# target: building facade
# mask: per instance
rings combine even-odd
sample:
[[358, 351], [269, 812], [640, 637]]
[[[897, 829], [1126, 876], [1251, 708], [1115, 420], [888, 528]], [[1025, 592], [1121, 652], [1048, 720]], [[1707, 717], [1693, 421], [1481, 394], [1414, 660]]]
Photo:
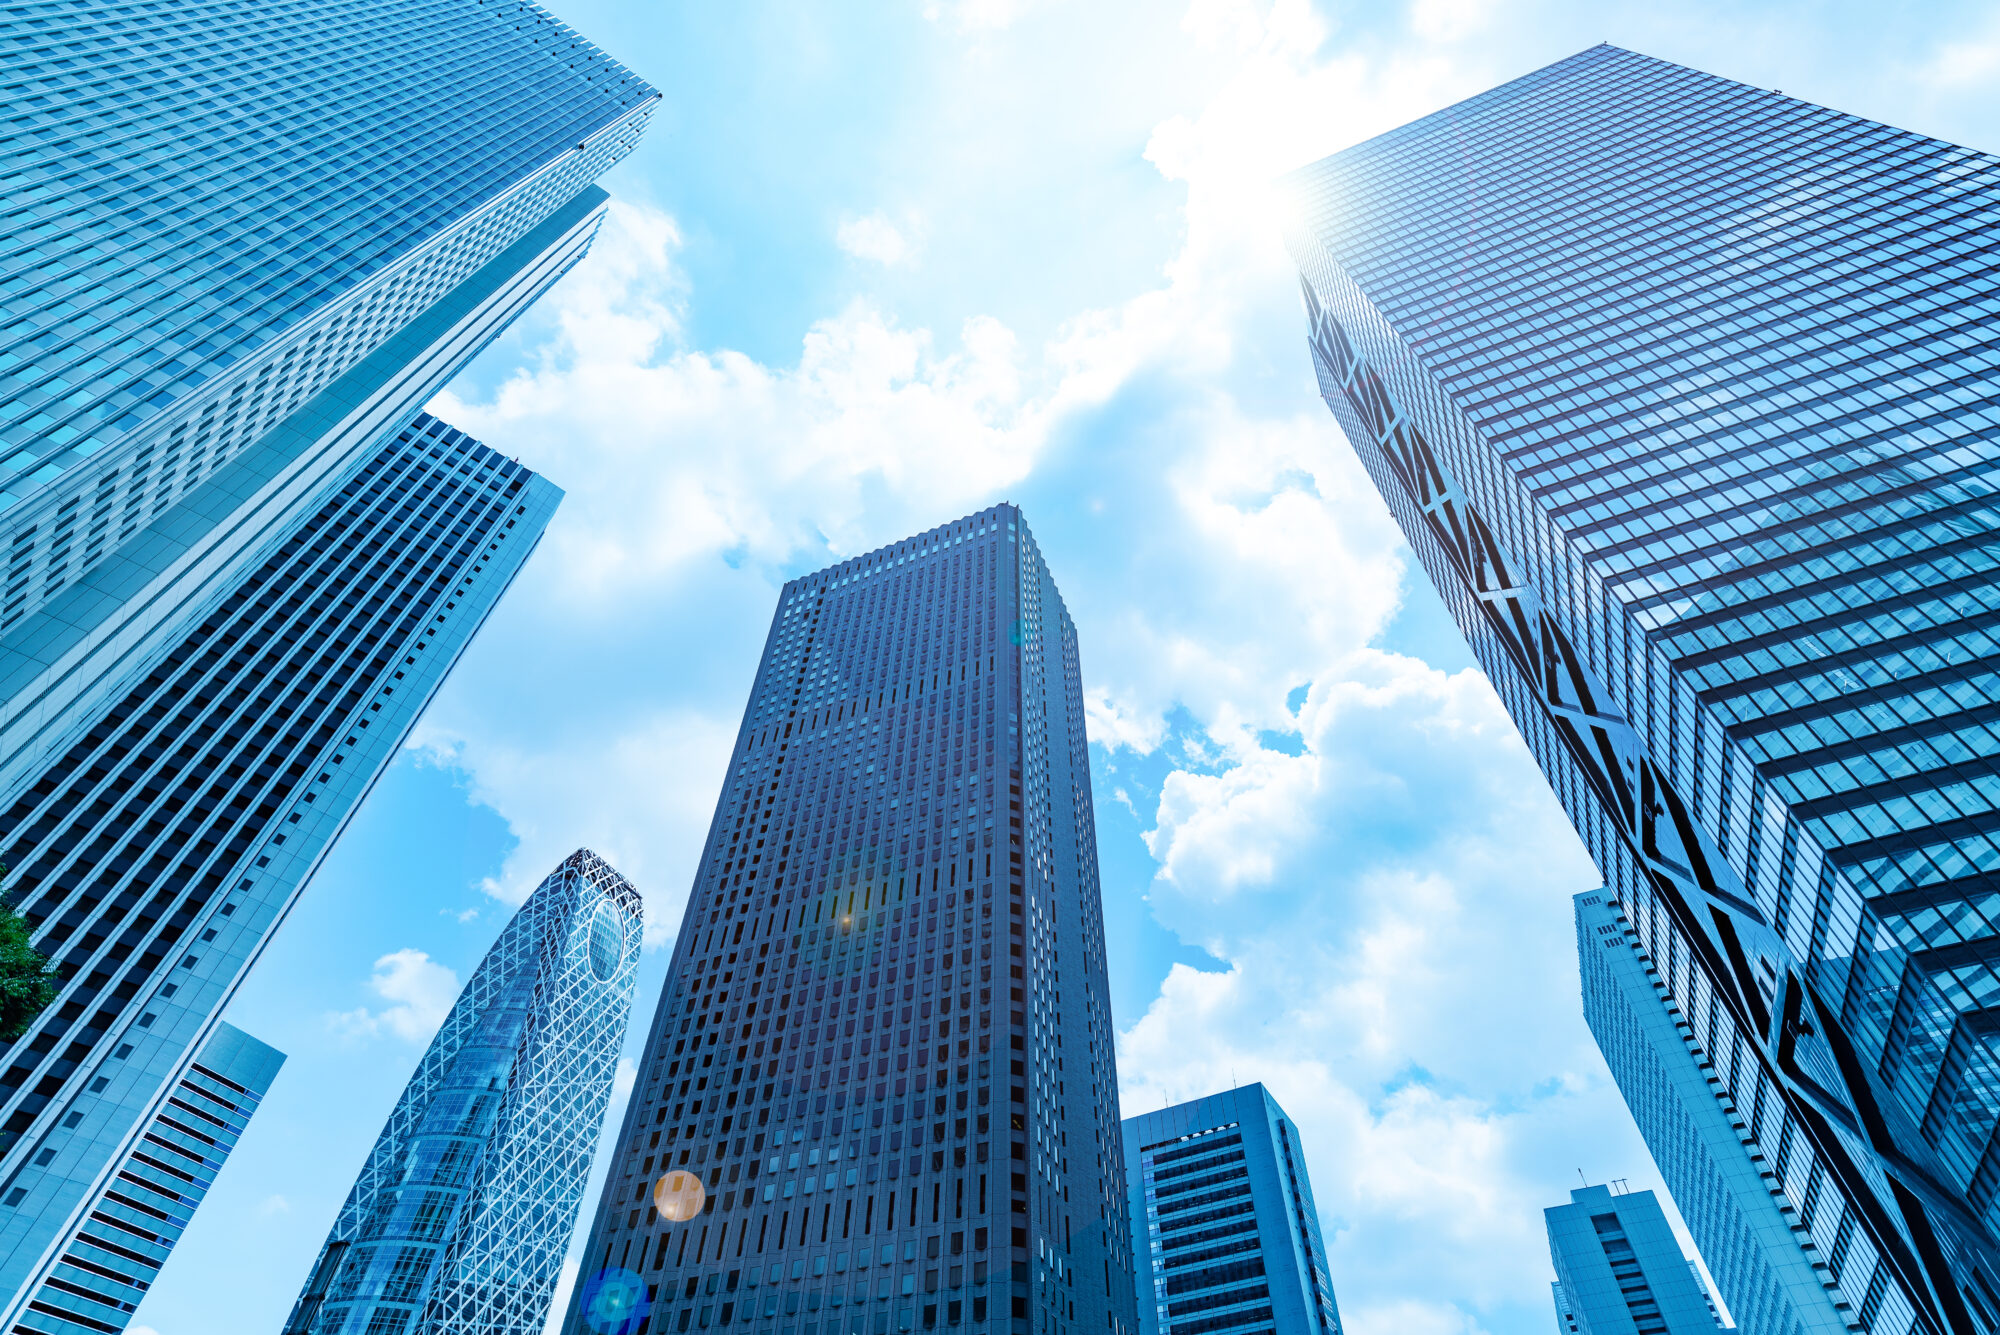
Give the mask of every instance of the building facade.
[[[1697, 1269], [1682, 1253], [1658, 1201], [1651, 1191], [1613, 1193], [1608, 1186], [1598, 1185], [1571, 1190], [1571, 1203], [1544, 1210], [1551, 1255], [1557, 1278], [1553, 1286], [1559, 1325], [1580, 1335], [1714, 1335], [1722, 1326]], [[1751, 1329], [1781, 1331], [1788, 1327], [1758, 1325]]]
[[[420, 406], [586, 251], [606, 208], [594, 178], [631, 149], [658, 95], [532, 4], [308, 0], [272, 6], [225, 0], [171, 15], [150, 4], [31, 0], [10, 10], [0, 89], [7, 125], [0, 160], [0, 683], [0, 847], [42, 948], [59, 960], [64, 996], [0, 1061], [0, 1329], [12, 1330], [101, 1189], [192, 1060], [236, 978], [546, 521], [554, 490], [418, 414]], [[336, 528], [373, 545], [365, 557], [320, 543]], [[415, 507], [435, 502], [452, 517], [439, 527]]]
[[[2000, 1063], [1989, 1044], [2000, 949], [1986, 905], [2000, 859], [1991, 617], [2000, 382], [1984, 333], [2000, 300], [2000, 272], [1975, 261], [2000, 184], [1990, 156], [1603, 45], [1304, 169], [1291, 178], [1292, 228], [1319, 387], [1550, 779], [1783, 1198], [1861, 1330], [1981, 1332], [2000, 1326], [1995, 1254]], [[1727, 1239], [1696, 1236], [1712, 1263]]]
[[1127, 1118], [1122, 1127], [1141, 1335], [1340, 1335], [1341, 1326], [1297, 1127], [1259, 1083]]
[[631, 149], [658, 95], [532, 4], [457, 0], [306, 0], [277, 7], [225, 0], [162, 24], [149, 4], [32, 0], [10, 12], [10, 53], [0, 73], [11, 152], [0, 166], [0, 376], [0, 646], [0, 796], [31, 780], [33, 766], [285, 536], [586, 250], [607, 202], [592, 180]]
[[541, 1335], [584, 1194], [627, 1029], [642, 940], [640, 895], [601, 858], [581, 849], [552, 872], [504, 928], [433, 1039], [363, 1166], [284, 1329], [293, 1335]]
[[219, 1023], [169, 1098], [153, 1116], [67, 1244], [60, 1261], [34, 1290], [15, 1329], [66, 1335], [123, 1330], [282, 1066], [284, 1055], [226, 1023]]
[[1660, 975], [1617, 903], [1600, 890], [1574, 897], [1584, 1015], [1662, 1175], [1739, 1326], [1745, 1330], [1796, 1332], [1800, 1335], [1841, 1335], [1855, 1327], [1828, 1259], [1782, 1193], [1774, 1196], [1759, 1149], [1728, 1092], [1714, 1076], [1691, 1024], [1659, 980]]
[[0, 847], [14, 901], [59, 972], [59, 997], [5, 1053], [0, 1079], [0, 1294], [12, 1295], [11, 1331], [32, 1288], [48, 1275], [215, 1025], [222, 1008], [297, 894], [536, 542], [561, 494], [538, 476], [427, 416], [401, 432], [55, 755], [5, 807]]
[[736, 1327], [762, 1335], [878, 1335], [907, 1330], [1133, 1334], [1132, 1280], [1076, 630], [1018, 510], [1004, 504], [786, 584], [777, 608], [666, 980], [564, 1330], [610, 1335]]
[[[10, 10], [10, 51], [0, 77], [12, 152], [0, 170], [0, 292], [7, 316], [0, 349], [8, 391], [0, 404], [0, 545], [7, 555], [0, 631], [7, 631], [243, 451], [290, 424], [302, 468], [336, 468], [372, 448], [375, 421], [399, 426], [559, 271], [577, 238], [540, 236], [533, 256], [513, 255], [507, 279], [464, 286], [576, 201], [602, 202], [590, 182], [632, 148], [658, 93], [535, 5], [517, 0], [304, 0], [282, 5], [220, 0], [163, 25], [149, 3], [31, 0]], [[562, 232], [595, 227], [588, 206]]]

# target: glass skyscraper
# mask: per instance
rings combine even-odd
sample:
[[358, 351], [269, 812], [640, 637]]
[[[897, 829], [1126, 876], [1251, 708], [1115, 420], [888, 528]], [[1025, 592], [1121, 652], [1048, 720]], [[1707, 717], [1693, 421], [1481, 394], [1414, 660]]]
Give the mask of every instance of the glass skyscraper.
[[503, 929], [435, 1036], [372, 1149], [284, 1328], [290, 1335], [541, 1335], [585, 1191], [629, 1020], [642, 936], [641, 897], [608, 863], [581, 849], [553, 871]]
[[299, 0], [295, 3], [27, 0], [8, 9], [0, 66], [0, 811], [0, 856], [40, 947], [57, 961], [62, 995], [0, 1058], [0, 1329], [56, 1329], [23, 1312], [213, 1028], [216, 1014], [300, 884], [532, 545], [557, 498], [554, 489], [419, 412], [420, 407], [587, 249], [607, 203], [592, 180], [633, 147], [658, 94], [534, 5], [508, 0]]
[[0, 810], [0, 859], [8, 868], [9, 892], [59, 973], [59, 997], [0, 1058], [0, 1289], [27, 1330], [72, 1332], [23, 1318], [20, 1308], [115, 1185], [117, 1168], [162, 1106], [271, 932], [532, 548], [561, 496], [547, 481], [437, 421], [423, 416], [354, 474], [228, 594], [76, 732]]
[[1728, 1091], [1713, 1079], [1703, 1050], [1618, 905], [1599, 890], [1574, 897], [1584, 1016], [1674, 1199], [1699, 1244], [1732, 1315], [1744, 1331], [1792, 1331], [1800, 1335], [1840, 1335], [1848, 1330], [1852, 1312], [1843, 1311], [1840, 1285], [1812, 1232], [1799, 1230], [1782, 1192], [1774, 1195], [1759, 1148], [1745, 1145], [1743, 1120]]
[[311, 0], [275, 5], [236, 0], [169, 9], [146, 1], [29, 0], [10, 9], [0, 76], [0, 502], [0, 637], [12, 653], [0, 689], [0, 795], [27, 780], [38, 759], [202, 606], [218, 598], [586, 250], [607, 201], [591, 180], [630, 150], [658, 99], [655, 92], [535, 6], [514, 0]]
[[[1324, 395], [1567, 809], [1743, 1132], [1742, 1142], [1795, 1232], [1810, 1236], [1853, 1326], [1870, 1331], [1978, 1332], [2000, 1327], [1995, 1234], [2000, 1183], [2000, 1061], [1991, 1044], [2000, 985], [2000, 771], [1996, 771], [1996, 473], [2000, 468], [2000, 357], [1990, 345], [2000, 274], [1985, 258], [2000, 192], [2000, 164], [1991, 156], [1603, 45], [1327, 159], [1292, 176], [1290, 243], [1304, 279], [1312, 360]], [[1695, 1235], [1718, 1275], [1730, 1238]]]
[[[1649, 1191], [1613, 1193], [1608, 1186], [1598, 1185], [1571, 1190], [1571, 1203], [1544, 1210], [1551, 1255], [1557, 1278], [1552, 1287], [1560, 1328], [1581, 1335], [1715, 1335], [1722, 1326], [1697, 1269], [1683, 1255], [1655, 1195]], [[1799, 1326], [1756, 1324], [1750, 1330], [1797, 1331]]]
[[739, 1327], [757, 1335], [875, 1335], [914, 1330], [1133, 1335], [1132, 1276], [1076, 628], [1018, 511], [1004, 504], [787, 583], [774, 616], [563, 1330], [613, 1335]]
[[1340, 1335], [1342, 1328], [1326, 1263], [1326, 1253], [1296, 1125], [1260, 1084], [1252, 1084], [1125, 1119], [1123, 1129], [1140, 1332], [1150, 1335]]
[[0, 378], [0, 543], [6, 562], [0, 631], [15, 625], [230, 460], [288, 426], [292, 470], [335, 469], [372, 445], [370, 424], [403, 421], [572, 260], [596, 222], [594, 178], [630, 150], [658, 98], [653, 90], [535, 5], [515, 0], [220, 0], [185, 9], [136, 0], [28, 0], [9, 9], [0, 94], [7, 113], [0, 145]]
[[57, 1334], [123, 1330], [283, 1064], [284, 1055], [226, 1023], [219, 1023], [168, 1099], [153, 1116], [68, 1244], [60, 1261], [30, 1297], [16, 1329]]

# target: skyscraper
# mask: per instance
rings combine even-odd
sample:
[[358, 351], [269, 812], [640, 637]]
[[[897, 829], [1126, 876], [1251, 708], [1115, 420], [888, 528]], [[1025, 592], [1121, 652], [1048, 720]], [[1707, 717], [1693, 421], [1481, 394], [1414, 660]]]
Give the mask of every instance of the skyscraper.
[[31, 1295], [17, 1329], [67, 1335], [123, 1329], [276, 1076], [285, 1056], [227, 1023], [220, 1023], [115, 1171], [111, 1183], [69, 1241], [61, 1259]]
[[1709, 1262], [1725, 1301], [1742, 1329], [1792, 1331], [1804, 1335], [1839, 1335], [1849, 1330], [1850, 1316], [1839, 1307], [1841, 1292], [1812, 1233], [1795, 1227], [1800, 1220], [1782, 1193], [1773, 1195], [1759, 1148], [1745, 1142], [1743, 1118], [1726, 1089], [1713, 1079], [1710, 1063], [1688, 1020], [1672, 999], [1619, 907], [1600, 890], [1574, 897], [1584, 1015], [1669, 1189]]
[[[1853, 1322], [1869, 1331], [1986, 1332], [2000, 1324], [1995, 1272], [2000, 1062], [1987, 1040], [2000, 953], [1988, 903], [2000, 864], [1993, 617], [2000, 380], [1988, 343], [2000, 272], [1979, 260], [2000, 195], [2000, 164], [1991, 156], [1603, 45], [1334, 156], [1293, 176], [1290, 242], [1301, 269], [1319, 387], [1563, 802], [1745, 1130], [1745, 1147], [1819, 1251]], [[1695, 1234], [1718, 1274], [1730, 1239]]]
[[[122, 1161], [215, 1028], [221, 1009], [296, 895], [533, 546], [561, 493], [519, 465], [426, 416], [375, 456], [47, 761], [0, 815], [0, 861], [9, 867], [9, 890], [60, 973], [60, 996], [6, 1052], [0, 1072], [0, 1292], [10, 1324], [106, 1194]], [[0, 671], [12, 652], [0, 641]]]
[[629, 1018], [642, 934], [641, 898], [608, 863], [581, 849], [553, 871], [503, 929], [432, 1041], [362, 1168], [285, 1327], [286, 1335], [541, 1335], [589, 1175]]
[[1340, 1335], [1341, 1326], [1297, 1128], [1261, 1084], [1252, 1084], [1125, 1119], [1123, 1130], [1140, 1331], [1145, 1335], [1192, 1331], [1208, 1335]]
[[[1581, 1335], [1711, 1335], [1722, 1328], [1697, 1271], [1682, 1254], [1659, 1203], [1651, 1191], [1614, 1193], [1604, 1184], [1571, 1190], [1571, 1203], [1544, 1210], [1552, 1260], [1557, 1276], [1554, 1291], [1558, 1320]], [[1794, 1328], [1776, 1325], [1754, 1329], [1786, 1330]]]
[[417, 413], [422, 403], [585, 252], [606, 207], [593, 179], [632, 148], [658, 94], [534, 6], [511, 0], [323, 0], [168, 9], [149, 3], [30, 0], [9, 10], [0, 156], [0, 665], [0, 824], [24, 909], [63, 973], [63, 996], [5, 1056], [0, 1089], [0, 1328], [11, 1329], [122, 1156], [184, 1071], [242, 969], [546, 521], [555, 492]]
[[537, 7], [517, 0], [305, 0], [277, 5], [228, 0], [172, 15], [145, 1], [29, 0], [9, 11], [9, 59], [0, 72], [7, 149], [0, 156], [0, 536], [0, 634], [16, 653], [0, 688], [0, 795], [13, 791], [52, 747], [173, 636], [172, 623], [198, 618], [585, 251], [607, 200], [591, 181], [631, 149], [658, 94]]
[[1133, 1333], [1132, 1285], [1089, 775], [1075, 628], [1018, 510], [1005, 504], [787, 583], [775, 613], [589, 1241], [565, 1331], [616, 1335], [737, 1326], [766, 1335], [883, 1335], [892, 1330]]

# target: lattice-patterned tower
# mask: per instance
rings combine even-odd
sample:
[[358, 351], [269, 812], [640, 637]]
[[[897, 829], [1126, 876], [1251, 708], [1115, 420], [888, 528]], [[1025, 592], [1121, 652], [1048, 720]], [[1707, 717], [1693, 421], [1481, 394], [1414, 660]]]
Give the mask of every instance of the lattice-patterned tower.
[[[0, 1328], [12, 1332], [44, 1291], [66, 1292], [99, 1333], [123, 1320], [138, 1268], [63, 1280], [54, 1273], [115, 1166], [195, 1057], [234, 981], [421, 704], [532, 544], [555, 494], [497, 456], [423, 457], [440, 428], [418, 410], [587, 251], [608, 203], [594, 179], [632, 150], [659, 95], [528, 0], [226, 0], [168, 9], [140, 0], [22, 0], [5, 8], [0, 100], [11, 118], [0, 144], [0, 860], [63, 984], [63, 997], [0, 1054]], [[370, 547], [366, 558], [314, 546], [338, 528]]]
[[261, 563], [233, 582], [224, 599], [168, 644], [150, 669], [92, 714], [0, 811], [0, 861], [9, 867], [8, 890], [57, 970], [58, 996], [0, 1056], [0, 1292], [13, 1309], [0, 1328], [12, 1331], [28, 1301], [69, 1306], [83, 1331], [121, 1324], [178, 1234], [148, 1229], [132, 1266], [99, 1265], [78, 1277], [63, 1260], [88, 1220], [102, 1221], [118, 1166], [178, 1084], [241, 980], [530, 552], [561, 498], [545, 479], [427, 416], [377, 453]]
[[[1317, 384], [1590, 849], [1712, 1099], [1846, 1322], [1879, 1335], [2000, 1329], [2000, 639], [2000, 353], [1995, 346], [2000, 158], [1602, 45], [1331, 157], [1294, 175], [1290, 243], [1303, 275]], [[1742, 1244], [1702, 1223], [1728, 1212], [1683, 1210], [1732, 1312], [1754, 1306], [1721, 1253]], [[1668, 1182], [1677, 1199], [1702, 1187], [1693, 1175]], [[1694, 1159], [1657, 1148], [1662, 1172]]]
[[489, 949], [418, 1065], [344, 1204], [286, 1326], [286, 1335], [355, 1335], [389, 1330], [409, 1335], [541, 1335], [584, 1192], [627, 1027], [641, 944], [642, 906], [637, 892], [596, 854], [580, 849], [546, 878]]
[[587, 1250], [566, 1332], [618, 1335], [735, 1326], [764, 1335], [885, 1335], [889, 1330], [1134, 1335], [1133, 1290], [1077, 636], [1047, 568], [1016, 508], [1004, 504], [788, 583], [777, 608]]

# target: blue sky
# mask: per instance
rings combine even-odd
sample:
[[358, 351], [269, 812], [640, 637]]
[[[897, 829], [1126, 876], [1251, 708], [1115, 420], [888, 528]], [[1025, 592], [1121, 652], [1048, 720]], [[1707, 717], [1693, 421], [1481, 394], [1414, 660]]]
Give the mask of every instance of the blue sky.
[[[137, 1321], [159, 1335], [275, 1331], [420, 1048], [508, 914], [558, 859], [583, 844], [608, 856], [646, 895], [651, 942], [671, 940], [779, 584], [788, 577], [1005, 498], [1023, 505], [1081, 630], [1124, 1103], [1134, 1110], [1261, 1078], [1302, 1124], [1341, 1307], [1355, 1335], [1539, 1335], [1550, 1323], [1541, 1211], [1584, 1177], [1658, 1181], [1578, 1014], [1569, 895], [1596, 886], [1591, 866], [1313, 390], [1296, 293], [1266, 186], [1279, 173], [1603, 39], [1989, 150], [2000, 146], [2000, 11], [1989, 3], [1620, 4], [1485, 0], [1330, 5], [1242, 0], [970, 0], [840, 5], [564, 0], [552, 8], [665, 91], [651, 134], [607, 182], [619, 201], [593, 255], [432, 407], [568, 490], [546, 540], [232, 1006], [228, 1017], [291, 1058]], [[666, 957], [656, 947], [640, 980], [641, 1034]]]

